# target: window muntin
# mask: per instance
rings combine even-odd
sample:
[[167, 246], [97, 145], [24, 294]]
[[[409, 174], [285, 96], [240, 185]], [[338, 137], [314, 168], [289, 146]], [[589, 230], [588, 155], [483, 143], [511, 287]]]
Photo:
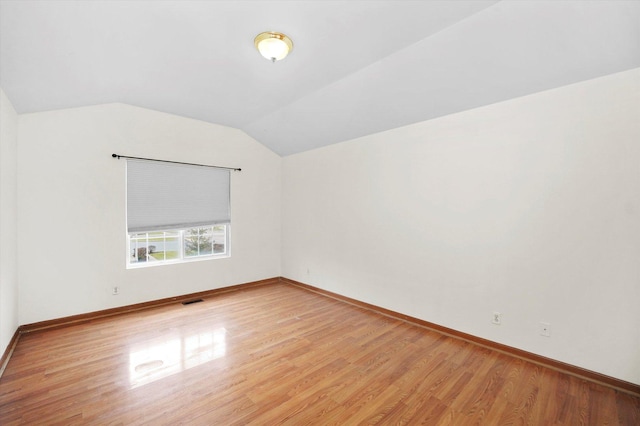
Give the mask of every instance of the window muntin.
[[152, 266], [165, 264], [225, 257], [229, 257], [229, 224], [217, 224], [183, 229], [160, 231], [136, 232], [128, 234], [128, 267]]

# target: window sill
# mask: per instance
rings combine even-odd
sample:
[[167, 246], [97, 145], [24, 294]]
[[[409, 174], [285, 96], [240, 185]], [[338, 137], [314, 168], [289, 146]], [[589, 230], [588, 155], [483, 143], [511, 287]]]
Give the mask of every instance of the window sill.
[[162, 261], [156, 260], [144, 262], [128, 263], [127, 261], [126, 269], [140, 269], [161, 266], [189, 263], [212, 260], [231, 258], [230, 254], [223, 254], [225, 255], [220, 255], [202, 256], [191, 258]]

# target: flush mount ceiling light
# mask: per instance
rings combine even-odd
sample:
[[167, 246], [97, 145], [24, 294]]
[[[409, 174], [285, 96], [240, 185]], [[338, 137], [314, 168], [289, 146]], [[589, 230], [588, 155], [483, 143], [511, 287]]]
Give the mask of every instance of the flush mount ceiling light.
[[290, 38], [283, 34], [278, 32], [263, 32], [254, 38], [254, 44], [262, 56], [271, 61], [274, 62], [278, 60], [284, 59], [293, 47], [293, 43]]

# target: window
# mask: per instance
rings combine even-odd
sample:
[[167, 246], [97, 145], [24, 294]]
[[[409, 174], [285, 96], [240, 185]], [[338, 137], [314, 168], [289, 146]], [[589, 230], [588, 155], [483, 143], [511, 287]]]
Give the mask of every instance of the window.
[[222, 225], [207, 226], [177, 230], [159, 231], [132, 233], [128, 234], [130, 259], [129, 264], [138, 264], [142, 262], [162, 262], [166, 263], [184, 261], [199, 258], [228, 257], [228, 248], [229, 224], [220, 224]]
[[228, 170], [188, 165], [136, 160], [127, 160], [127, 267], [150, 266], [196, 260], [229, 257], [230, 215], [230, 179]]

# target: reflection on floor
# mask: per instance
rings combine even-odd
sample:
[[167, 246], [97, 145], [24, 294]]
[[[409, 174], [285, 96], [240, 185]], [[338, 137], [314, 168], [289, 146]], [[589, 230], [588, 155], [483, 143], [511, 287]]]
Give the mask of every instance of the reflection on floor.
[[225, 356], [226, 350], [226, 328], [219, 328], [211, 332], [206, 332], [168, 340], [164, 339], [153, 340], [137, 344], [132, 347], [129, 354], [129, 371], [131, 388], [135, 388], [186, 370], [212, 360]]

